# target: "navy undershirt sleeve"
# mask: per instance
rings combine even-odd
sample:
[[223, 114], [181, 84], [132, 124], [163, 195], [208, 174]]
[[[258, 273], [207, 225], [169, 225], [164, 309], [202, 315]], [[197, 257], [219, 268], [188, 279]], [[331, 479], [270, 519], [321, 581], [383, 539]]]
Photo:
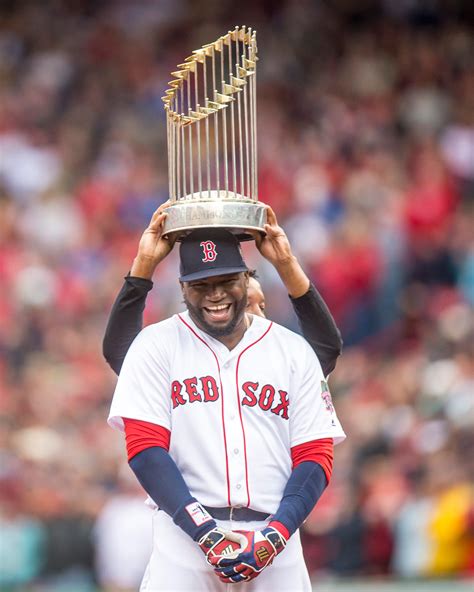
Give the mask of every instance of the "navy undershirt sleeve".
[[289, 298], [296, 315], [303, 335], [315, 352], [320, 362], [325, 378], [335, 369], [337, 358], [341, 353], [343, 344], [340, 332], [329, 309], [321, 295], [312, 283], [308, 292], [302, 296], [297, 298]]
[[158, 447], [150, 447], [140, 452], [128, 462], [142, 486], [158, 507], [172, 517], [175, 523], [185, 531], [192, 538], [196, 541], [217, 525], [214, 520], [209, 520], [198, 526], [194, 522], [186, 510], [186, 506], [198, 501], [191, 494], [175, 462], [164, 448]]
[[143, 313], [148, 292], [153, 288], [153, 281], [128, 275], [113, 305], [108, 321], [103, 341], [103, 356], [117, 375], [120, 371], [126, 354], [131, 344], [143, 327]]
[[284, 490], [282, 499], [277, 511], [272, 517], [272, 519], [281, 523], [286, 527], [291, 535], [298, 529], [317, 503], [327, 485], [327, 479], [324, 471], [319, 464], [311, 461], [305, 461], [300, 464], [293, 470]]

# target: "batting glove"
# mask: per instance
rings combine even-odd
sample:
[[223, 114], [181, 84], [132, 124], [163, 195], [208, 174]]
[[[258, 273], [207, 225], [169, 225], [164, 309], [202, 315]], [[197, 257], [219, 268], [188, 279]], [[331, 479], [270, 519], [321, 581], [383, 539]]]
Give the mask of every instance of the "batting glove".
[[235, 558], [231, 557], [223, 558], [216, 570], [215, 570], [221, 581], [225, 583], [236, 583], [244, 581], [249, 581], [255, 578], [267, 567], [272, 563], [275, 556], [282, 552], [286, 546], [287, 540], [285, 536], [275, 528], [271, 526], [267, 526], [266, 528], [260, 531], [239, 531], [246, 537], [246, 546]]
[[224, 559], [229, 560], [234, 559], [244, 547], [247, 543], [247, 539], [240, 533], [230, 531], [226, 531], [218, 527], [215, 527], [203, 536], [198, 542], [199, 546], [206, 556], [207, 562], [213, 567], [219, 567]]

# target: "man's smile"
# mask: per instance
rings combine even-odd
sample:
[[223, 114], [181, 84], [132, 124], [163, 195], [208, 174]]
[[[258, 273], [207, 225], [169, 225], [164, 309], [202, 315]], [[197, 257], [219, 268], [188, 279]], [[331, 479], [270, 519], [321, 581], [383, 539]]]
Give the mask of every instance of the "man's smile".
[[224, 304], [219, 304], [203, 307], [204, 315], [208, 322], [221, 323], [227, 323], [231, 319], [232, 313], [232, 303], [226, 303]]

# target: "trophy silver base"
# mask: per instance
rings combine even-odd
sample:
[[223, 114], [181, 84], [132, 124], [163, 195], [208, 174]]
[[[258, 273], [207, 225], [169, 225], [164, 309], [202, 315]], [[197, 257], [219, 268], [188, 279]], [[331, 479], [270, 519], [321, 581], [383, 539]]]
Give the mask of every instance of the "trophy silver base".
[[167, 217], [164, 224], [164, 236], [178, 233], [178, 241], [191, 231], [201, 227], [225, 228], [232, 232], [242, 241], [255, 239], [250, 231], [265, 233], [264, 228], [266, 221], [266, 207], [264, 203], [248, 199], [243, 196], [229, 192], [221, 191], [204, 191], [200, 193], [195, 193], [177, 201], [166, 209]]

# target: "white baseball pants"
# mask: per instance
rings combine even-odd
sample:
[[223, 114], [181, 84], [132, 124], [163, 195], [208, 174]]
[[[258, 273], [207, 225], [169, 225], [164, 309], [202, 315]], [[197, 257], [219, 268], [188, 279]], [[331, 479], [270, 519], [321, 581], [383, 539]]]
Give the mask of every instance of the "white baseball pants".
[[[142, 581], [140, 592], [270, 592], [311, 592], [312, 587], [303, 556], [299, 533], [298, 531], [291, 537], [284, 551], [275, 558], [274, 562], [252, 581], [235, 584], [225, 584], [221, 582], [207, 563], [204, 555], [196, 543], [176, 525], [164, 511], [155, 511], [153, 517], [153, 551]], [[267, 522], [241, 522], [216, 520], [218, 526], [226, 530], [260, 530], [266, 526]]]

